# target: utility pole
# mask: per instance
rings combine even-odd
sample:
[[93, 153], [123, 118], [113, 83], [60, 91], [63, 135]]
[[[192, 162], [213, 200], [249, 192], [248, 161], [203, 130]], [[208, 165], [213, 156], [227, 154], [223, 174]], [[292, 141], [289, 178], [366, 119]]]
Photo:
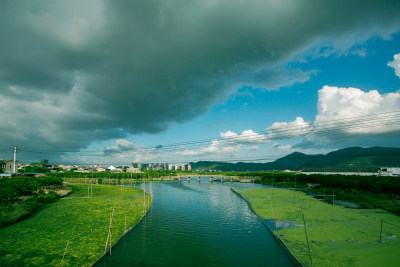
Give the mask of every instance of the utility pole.
[[13, 150], [14, 155], [13, 160], [13, 174], [16, 173], [16, 154], [18, 150], [20, 150], [22, 149], [18, 146], [14, 145], [10, 145], [9, 147], [12, 151]]

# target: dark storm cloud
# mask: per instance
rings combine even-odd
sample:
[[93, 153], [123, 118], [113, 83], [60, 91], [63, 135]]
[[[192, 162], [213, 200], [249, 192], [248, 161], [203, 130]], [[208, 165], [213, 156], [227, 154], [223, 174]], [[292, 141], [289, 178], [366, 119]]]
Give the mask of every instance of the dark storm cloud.
[[288, 68], [287, 63], [306, 55], [320, 56], [319, 48], [328, 46], [330, 52], [349, 50], [352, 45], [376, 35], [388, 36], [400, 28], [400, 1], [308, 1], [304, 0], [270, 1], [190, 1], [186, 0], [166, 1], [88, 1], [61, 1], [39, 0], [35, 1], [1, 1], [0, 7], [0, 106], [2, 110], [0, 144], [18, 143], [36, 147], [66, 147], [70, 149], [78, 149], [86, 146], [92, 141], [123, 137], [127, 134], [162, 131], [173, 124], [186, 122], [204, 113], [217, 102], [223, 100], [244, 83], [272, 90], [307, 80], [314, 71]]

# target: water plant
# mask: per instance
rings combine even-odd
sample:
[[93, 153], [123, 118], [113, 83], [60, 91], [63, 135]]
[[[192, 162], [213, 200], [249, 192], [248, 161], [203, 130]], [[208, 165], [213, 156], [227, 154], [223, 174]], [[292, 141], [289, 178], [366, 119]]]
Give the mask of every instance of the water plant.
[[124, 188], [122, 196], [120, 187], [104, 185], [93, 185], [88, 196], [88, 185], [76, 184], [70, 186], [73, 190], [72, 195], [49, 204], [29, 218], [25, 220], [4, 228], [0, 229], [0, 266], [17, 266], [22, 265], [27, 266], [91, 266], [104, 252], [104, 248], [109, 230], [110, 214], [114, 208], [112, 227], [112, 244], [129, 228], [135, 224], [143, 217], [144, 196], [146, 201], [145, 211], [149, 206], [151, 201], [150, 196], [144, 195], [142, 190], [134, 188]]
[[[271, 230], [285, 243], [292, 253], [306, 266], [395, 266], [400, 260], [398, 249], [400, 245], [400, 217], [386, 211], [378, 209], [350, 209], [334, 204], [332, 194], [325, 197], [331, 199], [330, 203], [319, 200], [302, 192], [275, 188], [273, 189], [234, 189], [248, 201], [253, 209]], [[273, 220], [278, 227], [273, 227]], [[306, 243], [309, 238], [309, 249]], [[306, 225], [307, 236], [304, 234]]]

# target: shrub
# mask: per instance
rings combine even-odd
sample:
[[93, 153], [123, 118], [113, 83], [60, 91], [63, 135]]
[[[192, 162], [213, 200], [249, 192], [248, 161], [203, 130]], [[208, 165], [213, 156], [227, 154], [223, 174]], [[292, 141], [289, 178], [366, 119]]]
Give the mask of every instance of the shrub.
[[49, 203], [57, 199], [57, 197], [54, 193], [50, 192], [47, 194], [43, 194], [39, 195], [37, 199], [38, 199], [38, 202], [43, 203]]

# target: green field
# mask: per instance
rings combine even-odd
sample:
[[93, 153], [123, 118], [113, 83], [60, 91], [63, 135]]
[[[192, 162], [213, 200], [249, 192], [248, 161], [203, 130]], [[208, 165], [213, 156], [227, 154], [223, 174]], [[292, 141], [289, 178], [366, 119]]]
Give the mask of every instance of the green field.
[[[70, 185], [73, 190], [69, 196], [49, 204], [29, 218], [7, 227], [0, 229], [0, 266], [90, 266], [104, 253], [110, 222], [110, 215], [114, 208], [112, 224], [112, 239], [113, 243], [124, 234], [125, 229], [132, 227], [143, 217], [144, 203], [143, 191], [139, 189], [126, 187], [121, 192], [121, 187], [104, 185], [93, 185], [88, 198], [88, 185], [76, 184]], [[150, 196], [146, 196], [146, 203], [145, 212], [149, 208], [151, 200]]]
[[[249, 202], [253, 209], [264, 221], [273, 232], [282, 239], [294, 256], [306, 266], [311, 266], [311, 261], [314, 266], [397, 266], [400, 261], [400, 217], [380, 209], [350, 209], [313, 198], [302, 192], [280, 189], [234, 189]], [[308, 237], [309, 250], [307, 245], [306, 232]], [[306, 227], [305, 229], [303, 221], [303, 213]], [[381, 221], [382, 223], [382, 235], [381, 232]]]

